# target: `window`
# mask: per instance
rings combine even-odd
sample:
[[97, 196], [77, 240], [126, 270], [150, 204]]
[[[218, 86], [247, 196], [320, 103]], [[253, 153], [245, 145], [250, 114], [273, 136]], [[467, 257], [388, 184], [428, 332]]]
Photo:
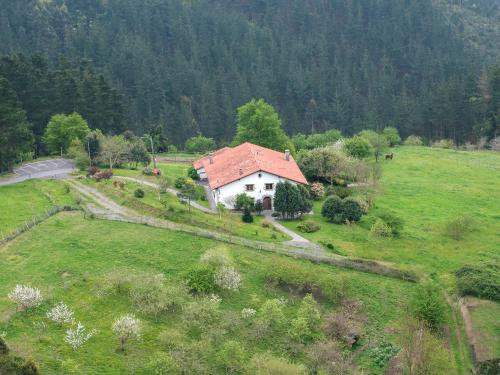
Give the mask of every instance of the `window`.
[[265, 190], [273, 190], [274, 186], [274, 184], [272, 183], [266, 183], [265, 186]]
[[254, 185], [252, 184], [248, 184], [246, 185], [245, 186], [245, 190], [248, 191], [254, 191]]

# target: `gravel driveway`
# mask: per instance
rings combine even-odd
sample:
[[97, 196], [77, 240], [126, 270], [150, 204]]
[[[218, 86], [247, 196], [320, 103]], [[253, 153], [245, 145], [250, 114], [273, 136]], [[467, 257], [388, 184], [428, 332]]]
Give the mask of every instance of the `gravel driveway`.
[[0, 179], [0, 186], [4, 185], [8, 185], [24, 181], [30, 179], [38, 178], [41, 179], [54, 179], [67, 178], [69, 174], [73, 171], [74, 167], [73, 161], [66, 159], [53, 159], [28, 163], [26, 163], [14, 169], [16, 175], [10, 178]]

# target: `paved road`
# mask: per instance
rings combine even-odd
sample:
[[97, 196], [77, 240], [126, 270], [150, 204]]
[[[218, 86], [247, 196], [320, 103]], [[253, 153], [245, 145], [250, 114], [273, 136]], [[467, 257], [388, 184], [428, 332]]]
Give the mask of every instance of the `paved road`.
[[0, 179], [0, 186], [13, 184], [27, 180], [36, 178], [43, 179], [54, 179], [67, 178], [74, 168], [74, 164], [71, 160], [65, 159], [51, 159], [53, 160], [48, 160], [36, 162], [26, 163], [14, 169], [15, 176], [10, 178]]
[[317, 249], [317, 250], [321, 249], [320, 246], [314, 243], [303, 237], [291, 230], [287, 228], [278, 222], [275, 217], [273, 217], [271, 211], [264, 211], [264, 214], [267, 220], [271, 222], [275, 228], [293, 238], [292, 239], [284, 243], [294, 246], [308, 247], [312, 249]]

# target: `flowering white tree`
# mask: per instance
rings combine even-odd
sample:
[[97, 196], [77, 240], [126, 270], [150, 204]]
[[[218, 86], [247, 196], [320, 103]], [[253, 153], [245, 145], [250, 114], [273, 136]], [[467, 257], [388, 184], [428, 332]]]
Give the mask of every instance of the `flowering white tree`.
[[39, 289], [25, 285], [18, 285], [8, 294], [8, 298], [17, 304], [16, 312], [20, 306], [21, 310], [26, 310], [30, 308], [39, 306], [42, 303], [43, 299], [42, 295]]
[[61, 325], [64, 323], [68, 323], [72, 322], [73, 318], [73, 312], [67, 305], [62, 302], [61, 302], [55, 306], [47, 313], [47, 317], [53, 321]]
[[126, 342], [131, 339], [138, 339], [141, 337], [142, 329], [142, 324], [140, 320], [136, 318], [133, 314], [126, 314], [117, 319], [113, 324], [112, 329], [115, 334], [118, 338], [120, 342], [120, 349], [124, 352], [124, 347]]
[[221, 266], [217, 271], [215, 275], [215, 281], [218, 286], [222, 289], [233, 290], [238, 290], [241, 285], [241, 276], [238, 271], [231, 267], [227, 266]]
[[242, 318], [247, 319], [249, 319], [255, 316], [256, 312], [257, 311], [251, 308], [243, 308], [241, 312], [241, 314]]
[[66, 331], [66, 335], [64, 339], [72, 348], [74, 350], [76, 350], [93, 336], [94, 336], [97, 331], [93, 330], [89, 332], [86, 332], [86, 328], [78, 321], [76, 328], [70, 328]]

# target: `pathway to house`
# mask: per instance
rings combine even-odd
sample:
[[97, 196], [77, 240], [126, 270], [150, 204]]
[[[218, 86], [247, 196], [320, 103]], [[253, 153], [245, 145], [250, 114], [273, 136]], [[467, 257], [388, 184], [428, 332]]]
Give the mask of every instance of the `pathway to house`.
[[275, 217], [272, 216], [272, 211], [264, 211], [264, 214], [267, 220], [271, 222], [275, 228], [293, 238], [285, 243], [293, 246], [296, 245], [306, 247], [319, 247], [319, 246], [299, 235], [293, 231], [287, 228], [278, 222]]
[[27, 180], [36, 178], [41, 179], [59, 179], [68, 178], [74, 169], [74, 165], [73, 161], [66, 159], [53, 159], [51, 160], [47, 160], [22, 164], [22, 165], [14, 169], [15, 176], [8, 178], [0, 179], [0, 186], [13, 184]]

